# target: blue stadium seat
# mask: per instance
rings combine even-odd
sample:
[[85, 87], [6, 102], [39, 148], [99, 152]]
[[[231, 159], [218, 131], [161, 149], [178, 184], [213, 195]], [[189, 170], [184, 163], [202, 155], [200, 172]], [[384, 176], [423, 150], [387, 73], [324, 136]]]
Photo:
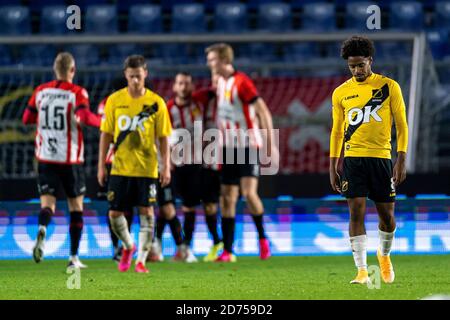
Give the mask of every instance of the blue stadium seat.
[[411, 57], [412, 51], [412, 46], [410, 43], [391, 41], [375, 41], [375, 50], [376, 48], [375, 56], [377, 59], [389, 61], [400, 58]]
[[239, 3], [239, 0], [203, 0], [203, 3], [205, 7], [205, 10], [212, 12], [214, 12], [216, 8], [216, 6], [220, 4], [231, 3]]
[[214, 18], [214, 31], [222, 33], [239, 33], [247, 31], [248, 27], [247, 7], [241, 3], [236, 2], [234, 3], [221, 3], [216, 6]]
[[65, 49], [73, 55], [76, 62], [76, 66], [91, 66], [100, 64], [99, 50], [97, 46], [88, 44], [76, 44], [72, 45], [66, 47]]
[[439, 60], [450, 56], [450, 48], [449, 44], [450, 40], [450, 31], [447, 29], [440, 29], [438, 30], [434, 30], [428, 31], [426, 35], [430, 50], [434, 58]]
[[42, 9], [40, 24], [40, 34], [63, 34], [68, 33], [69, 29], [66, 27], [67, 17], [66, 10], [67, 6], [47, 6]]
[[442, 1], [436, 3], [434, 13], [435, 11], [435, 26], [441, 28], [450, 28], [450, 1]]
[[416, 1], [409, 1], [405, 2], [404, 1], [400, 2], [394, 2], [390, 4], [389, 17], [389, 25], [390, 29], [395, 29], [403, 31], [420, 31], [423, 27], [424, 18], [423, 7], [421, 3]]
[[322, 2], [318, 2], [304, 5], [303, 10], [302, 29], [310, 31], [331, 31], [336, 29], [336, 21], [335, 8], [334, 4]]
[[134, 44], [116, 44], [108, 47], [108, 64], [118, 65], [122, 65], [126, 58], [127, 57], [133, 54], [138, 54], [143, 55], [143, 50], [142, 46]]
[[276, 3], [281, 3], [284, 1], [282, 0], [247, 0], [247, 3], [248, 9], [253, 10], [257, 10], [259, 6], [263, 5], [261, 4]]
[[273, 32], [284, 32], [292, 30], [292, 18], [291, 9], [289, 5], [285, 3], [271, 3], [267, 4], [264, 4], [259, 7], [258, 14], [258, 29]]
[[[76, 2], [76, 6], [77, 4], [83, 12], [84, 11], [86, 10], [88, 6], [97, 5], [104, 5], [109, 4], [112, 2], [109, 0], [77, 0]], [[75, 2], [75, 1], [69, 1], [68, 4]]]
[[130, 7], [129, 16], [133, 18], [128, 19], [128, 32], [137, 33], [161, 33], [162, 29], [161, 8], [159, 5], [134, 5]]
[[29, 4], [29, 8], [34, 12], [40, 12], [43, 7], [46, 6], [67, 6], [66, 1], [64, 0], [34, 0], [26, 2]]
[[109, 34], [118, 32], [118, 24], [117, 11], [115, 5], [93, 5], [87, 7], [85, 16], [86, 26], [86, 33], [101, 34]]
[[169, 44], [162, 44], [155, 47], [155, 54], [157, 58], [162, 58], [165, 63], [178, 64], [185, 64], [189, 62], [189, 54], [188, 45], [182, 44], [171, 43]]
[[172, 26], [171, 31], [177, 33], [201, 33], [206, 32], [206, 20], [205, 15], [204, 8], [202, 4], [182, 4], [180, 5], [176, 5], [173, 7], [172, 18]]
[[5, 45], [0, 45], [0, 65], [4, 66], [13, 64], [13, 61], [10, 50], [10, 47]]
[[28, 7], [22, 6], [5, 6], [0, 8], [0, 34], [7, 35], [16, 35], [29, 34], [31, 31], [31, 23], [30, 12]]
[[277, 57], [276, 50], [276, 46], [272, 43], [250, 43], [247, 48], [248, 52], [248, 56], [252, 61], [267, 62], [275, 62], [280, 60]]
[[362, 31], [368, 31], [367, 26], [367, 19], [370, 15], [366, 12], [368, 7], [374, 3], [372, 2], [351, 2], [346, 4], [345, 10], [346, 14], [344, 21], [345, 21], [345, 28], [348, 29]]
[[131, 8], [131, 7], [137, 5], [150, 5], [154, 3], [156, 1], [148, 0], [132, 0], [134, 1], [126, 0], [116, 0], [116, 4], [119, 11], [120, 12], [127, 12], [132, 9]]
[[300, 42], [302, 43], [297, 43], [286, 45], [284, 49], [284, 61], [289, 62], [296, 62], [299, 60], [306, 60], [320, 57], [320, 50], [318, 44], [313, 42]]
[[22, 47], [20, 51], [21, 53], [20, 61], [23, 65], [32, 66], [43, 66], [47, 67], [52, 66], [56, 55], [56, 49], [53, 45], [39, 44], [34, 44], [32, 45], [27, 45]]
[[297, 10], [303, 8], [303, 5], [313, 3], [318, 1], [316, 0], [291, 0], [290, 3], [292, 9]]
[[176, 5], [189, 4], [191, 4], [195, 1], [189, 0], [162, 0], [164, 1], [160, 1], [162, 8], [165, 11], [172, 11]]

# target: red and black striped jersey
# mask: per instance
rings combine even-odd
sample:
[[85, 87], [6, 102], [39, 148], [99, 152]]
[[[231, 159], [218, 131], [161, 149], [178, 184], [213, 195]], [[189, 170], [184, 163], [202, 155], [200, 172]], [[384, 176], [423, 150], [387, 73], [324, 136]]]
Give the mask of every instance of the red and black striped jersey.
[[[222, 131], [224, 139], [224, 145], [227, 147], [252, 147], [259, 148], [262, 144], [262, 139], [255, 110], [252, 104], [259, 98], [259, 94], [252, 80], [244, 73], [237, 71], [229, 78], [219, 77], [217, 87], [217, 121], [218, 129]], [[234, 142], [234, 136], [237, 136], [237, 142]], [[241, 134], [243, 129], [245, 135]], [[248, 139], [245, 138], [248, 134]]]
[[80, 123], [95, 126], [100, 126], [100, 117], [90, 112], [89, 107], [89, 99], [87, 91], [82, 87], [69, 82], [56, 80], [42, 84], [35, 89], [28, 103], [28, 106], [23, 116], [24, 124], [37, 123], [37, 128], [35, 144], [35, 154], [39, 162], [44, 162], [66, 164], [79, 164], [84, 162], [84, 151], [83, 136]]

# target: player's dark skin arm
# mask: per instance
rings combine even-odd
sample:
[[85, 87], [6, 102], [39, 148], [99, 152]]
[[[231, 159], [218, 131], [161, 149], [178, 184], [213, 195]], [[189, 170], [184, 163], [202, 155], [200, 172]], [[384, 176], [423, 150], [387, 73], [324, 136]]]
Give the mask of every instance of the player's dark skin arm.
[[98, 171], [97, 177], [98, 181], [98, 182], [102, 187], [105, 185], [107, 177], [106, 160], [107, 153], [110, 145], [113, 141], [113, 137], [110, 133], [101, 132], [99, 147]]
[[160, 137], [159, 139], [158, 137], [159, 143], [159, 147], [161, 155], [162, 161], [162, 169], [160, 175], [160, 182], [162, 187], [163, 187], [167, 186], [170, 182], [171, 178], [170, 165], [170, 150], [168, 137]]
[[397, 186], [403, 182], [406, 178], [406, 154], [407, 153], [399, 151], [397, 155], [397, 159], [393, 169], [393, 179], [395, 186]]
[[332, 188], [335, 192], [342, 193], [341, 188], [340, 175], [339, 177], [338, 171], [338, 167], [339, 159], [341, 158], [331, 157], [330, 160], [329, 172], [330, 178], [330, 183]]

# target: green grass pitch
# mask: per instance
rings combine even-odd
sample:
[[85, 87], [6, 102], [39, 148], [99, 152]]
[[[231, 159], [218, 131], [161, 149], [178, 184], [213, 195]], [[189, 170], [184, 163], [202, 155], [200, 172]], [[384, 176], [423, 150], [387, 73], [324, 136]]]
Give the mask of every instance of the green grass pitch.
[[[351, 256], [327, 256], [273, 257], [267, 261], [261, 261], [256, 257], [238, 257], [238, 262], [233, 264], [206, 263], [189, 264], [170, 262], [148, 264], [151, 272], [147, 274], [137, 274], [131, 269], [126, 273], [119, 273], [114, 262], [110, 260], [84, 260], [90, 267], [81, 271], [80, 289], [67, 289], [67, 281], [71, 275], [66, 273], [66, 260], [45, 260], [38, 265], [31, 260], [0, 260], [0, 299], [181, 299], [207, 300], [212, 299], [287, 299], [419, 299], [432, 294], [450, 294], [450, 274], [448, 270], [450, 263], [450, 255], [393, 255], [392, 259], [396, 273], [396, 281], [389, 285], [382, 283], [380, 289], [369, 289], [365, 285], [349, 285], [356, 273]], [[369, 255], [369, 265], [377, 265], [375, 256]]]

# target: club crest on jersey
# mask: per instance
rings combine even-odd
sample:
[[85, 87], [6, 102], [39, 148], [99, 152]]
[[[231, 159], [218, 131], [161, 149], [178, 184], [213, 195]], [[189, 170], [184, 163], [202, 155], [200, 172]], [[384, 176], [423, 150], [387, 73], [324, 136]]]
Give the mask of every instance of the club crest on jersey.
[[366, 123], [370, 122], [371, 117], [372, 118], [376, 121], [381, 123], [382, 119], [377, 113], [382, 106], [382, 105], [373, 106], [369, 105], [370, 106], [366, 106], [362, 109], [358, 108], [354, 108], [348, 111], [348, 121], [350, 125], [356, 125], [362, 122], [362, 123]]
[[113, 201], [115, 197], [115, 195], [114, 191], [108, 191], [107, 196], [107, 200], [109, 201]]
[[348, 189], [348, 181], [344, 181], [346, 180], [342, 181], [342, 185], [341, 188], [342, 192], [346, 192]]

